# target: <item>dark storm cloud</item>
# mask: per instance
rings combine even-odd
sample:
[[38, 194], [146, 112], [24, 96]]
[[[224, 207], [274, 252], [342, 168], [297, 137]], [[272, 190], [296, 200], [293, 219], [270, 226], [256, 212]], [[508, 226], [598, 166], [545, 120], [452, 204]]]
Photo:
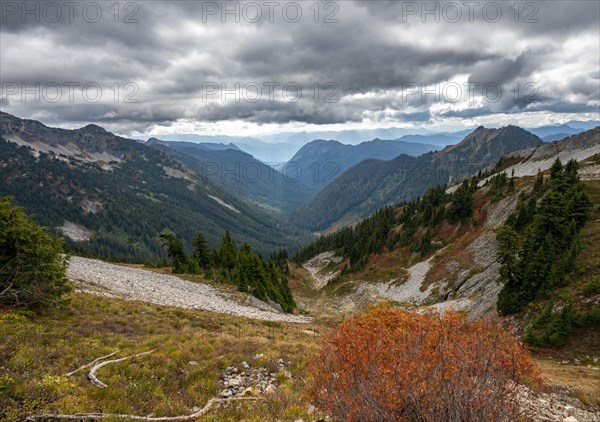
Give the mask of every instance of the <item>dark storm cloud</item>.
[[[461, 20], [450, 23], [442, 11], [448, 2], [337, 1], [336, 23], [322, 23], [328, 11], [322, 6], [317, 24], [309, 3], [302, 3], [302, 18], [293, 24], [278, 8], [271, 23], [264, 14], [259, 23], [247, 23], [242, 15], [239, 23], [230, 15], [224, 23], [218, 14], [206, 16], [206, 5], [223, 7], [224, 2], [117, 2], [118, 17], [113, 2], [97, 2], [102, 9], [101, 19], [94, 23], [93, 5], [86, 15], [83, 11], [89, 2], [81, 2], [71, 17], [65, 8], [56, 22], [41, 12], [48, 2], [26, 2], [29, 10], [40, 9], [40, 19], [25, 18], [6, 5], [10, 3], [22, 9], [24, 2], [1, 2], [0, 75], [3, 83], [45, 86], [62, 82], [96, 83], [103, 88], [101, 101], [50, 102], [11, 95], [1, 109], [25, 117], [40, 116], [57, 123], [98, 122], [124, 134], [157, 126], [171, 126], [182, 120], [213, 123], [240, 120], [258, 124], [295, 122], [325, 124], [385, 119], [425, 122], [434, 117], [472, 117], [492, 114], [529, 112], [580, 113], [597, 111], [599, 103], [598, 66], [600, 3], [585, 1], [520, 2], [517, 16], [513, 2], [478, 2], [471, 23], [463, 1]], [[440, 96], [402, 95], [402, 91], [415, 84], [430, 89], [436, 84], [450, 83], [500, 84], [506, 93], [497, 102], [470, 102], [447, 109], [435, 110]], [[257, 102], [231, 100], [217, 95], [206, 101], [203, 97], [207, 85], [224, 84], [225, 90], [236, 90], [236, 85], [272, 83], [283, 85], [293, 83], [301, 87], [304, 95], [300, 101], [285, 101], [277, 91], [272, 102], [263, 97]], [[539, 92], [527, 101], [509, 94], [511, 85], [523, 86], [535, 81]], [[500, 4], [502, 17], [495, 22], [482, 12], [488, 3]], [[324, 84], [335, 83], [338, 98], [332, 102], [323, 102]], [[122, 88], [129, 82], [136, 84], [135, 102], [123, 101], [129, 92]], [[440, 19], [420, 12], [440, 8]], [[245, 3], [228, 2], [226, 8], [243, 8]], [[115, 83], [120, 95], [113, 96]], [[321, 96], [315, 99], [315, 85]]]

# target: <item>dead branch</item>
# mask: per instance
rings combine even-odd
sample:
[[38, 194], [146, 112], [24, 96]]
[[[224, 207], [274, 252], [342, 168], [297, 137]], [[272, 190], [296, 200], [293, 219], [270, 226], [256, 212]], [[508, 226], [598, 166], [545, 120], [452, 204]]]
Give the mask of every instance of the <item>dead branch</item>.
[[116, 363], [136, 357], [140, 357], [154, 352], [156, 349], [150, 351], [128, 356], [122, 358], [104, 361], [95, 365], [89, 372], [88, 377], [93, 384], [101, 388], [105, 388], [108, 386], [99, 380], [95, 375], [96, 371], [104, 366], [112, 363]]
[[132, 415], [118, 414], [88, 413], [83, 413], [70, 415], [58, 414], [43, 414], [30, 416], [25, 420], [31, 422], [39, 420], [49, 419], [54, 420], [95, 420], [113, 418], [131, 420], [154, 421], [176, 422], [183, 421], [189, 421], [203, 416], [207, 414], [214, 404], [222, 403], [232, 401], [252, 401], [259, 400], [259, 397], [235, 397], [231, 398], [216, 398], [210, 399], [202, 409], [190, 415], [186, 415], [169, 417], [149, 417]]
[[67, 377], [69, 377], [83, 369], [84, 369], [95, 364], [116, 354], [120, 350], [117, 350], [112, 353], [102, 357], [100, 357], [91, 362], [80, 367], [64, 375]]

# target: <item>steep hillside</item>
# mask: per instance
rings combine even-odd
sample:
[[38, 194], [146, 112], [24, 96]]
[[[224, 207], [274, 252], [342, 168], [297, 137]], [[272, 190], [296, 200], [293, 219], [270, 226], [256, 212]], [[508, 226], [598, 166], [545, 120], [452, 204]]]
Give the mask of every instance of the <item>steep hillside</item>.
[[600, 126], [599, 126], [576, 135], [571, 136], [561, 140], [527, 149], [514, 151], [504, 156], [499, 164], [501, 169], [505, 170], [505, 173], [510, 175], [513, 171], [516, 176], [536, 175], [539, 170], [546, 170], [550, 168], [554, 160], [558, 157], [563, 163], [573, 159], [581, 161], [596, 154], [600, 153], [600, 147], [598, 140], [600, 137]]
[[302, 147], [287, 164], [290, 172], [297, 171], [300, 176], [300, 180], [314, 191], [319, 191], [332, 183], [350, 167], [364, 160], [371, 159], [389, 160], [402, 154], [413, 156], [418, 156], [438, 148], [433, 145], [409, 142], [398, 140], [389, 140], [375, 139], [355, 145], [349, 145], [331, 140], [315, 140]]
[[263, 163], [234, 145], [210, 144], [199, 144], [187, 142], [164, 142], [152, 137], [146, 144], [173, 156], [202, 177], [242, 198], [251, 203], [267, 209], [278, 211], [289, 211], [297, 207], [309, 197], [310, 191], [305, 185], [294, 178], [284, 176], [281, 172]]
[[60, 229], [71, 239], [70, 246], [75, 251], [125, 261], [141, 261], [155, 259], [163, 254], [157, 236], [163, 229], [169, 229], [188, 242], [201, 230], [211, 244], [216, 245], [226, 229], [230, 230], [237, 241], [252, 243], [258, 251], [266, 252], [295, 243], [297, 238], [283, 232], [278, 222], [188, 169], [178, 161], [136, 141], [118, 137], [93, 124], [77, 130], [52, 129], [36, 121], [23, 120], [2, 112], [0, 119], [0, 195], [14, 196], [19, 204], [35, 214], [41, 224]]
[[[305, 266], [321, 293], [329, 308], [345, 315], [383, 298], [405, 307], [431, 306], [442, 310], [450, 307], [467, 312], [474, 318], [498, 313], [508, 314], [527, 341], [537, 347], [563, 347], [559, 353], [570, 358], [600, 354], [598, 334], [600, 303], [600, 258], [597, 247], [600, 215], [600, 132], [597, 128], [554, 145], [544, 145], [527, 153], [512, 153], [504, 156], [497, 164], [454, 189], [434, 188], [418, 199], [393, 208], [384, 208], [356, 226], [322, 238], [301, 250], [295, 259]], [[511, 177], [504, 171], [512, 156], [538, 164], [553, 160], [544, 173]], [[577, 178], [572, 162], [561, 168], [555, 160], [565, 154], [580, 158]], [[587, 198], [592, 202], [586, 215]], [[499, 295], [505, 299], [503, 304], [498, 303]]]
[[357, 145], [347, 145], [337, 141], [329, 141], [319, 140], [313, 141], [300, 148], [288, 163], [289, 171], [297, 170], [300, 176], [300, 180], [317, 192], [335, 182], [337, 178], [349, 168], [363, 160], [372, 159], [389, 160], [402, 154], [416, 156], [438, 149], [434, 145], [422, 144], [409, 142], [375, 139], [368, 142], [363, 142]]
[[324, 230], [335, 224], [349, 224], [372, 213], [379, 207], [415, 198], [424, 193], [427, 188], [454, 182], [475, 173], [493, 163], [508, 152], [542, 145], [542, 139], [514, 125], [499, 129], [489, 129], [479, 127], [458, 144], [449, 146], [440, 151], [429, 153], [416, 157], [401, 155], [390, 161], [366, 160], [350, 168], [296, 213], [295, 222], [314, 231]]

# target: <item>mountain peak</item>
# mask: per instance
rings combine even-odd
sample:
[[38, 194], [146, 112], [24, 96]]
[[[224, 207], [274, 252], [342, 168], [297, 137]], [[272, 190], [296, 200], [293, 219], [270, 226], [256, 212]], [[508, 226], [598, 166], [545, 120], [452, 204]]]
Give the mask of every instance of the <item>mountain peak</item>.
[[454, 155], [456, 159], [468, 159], [474, 162], [485, 157], [494, 156], [498, 158], [502, 155], [511, 151], [530, 148], [543, 144], [543, 141], [537, 136], [520, 127], [512, 125], [508, 125], [500, 128], [487, 128], [480, 126], [468, 135], [460, 142], [446, 148], [439, 153], [445, 155], [450, 154]]
[[85, 126], [77, 130], [77, 131], [85, 133], [96, 134], [104, 134], [108, 133], [103, 127], [93, 124], [89, 124]]
[[150, 137], [145, 143], [145, 144], [150, 146], [160, 144], [164, 144], [164, 141], [161, 140], [157, 138], [153, 137]]

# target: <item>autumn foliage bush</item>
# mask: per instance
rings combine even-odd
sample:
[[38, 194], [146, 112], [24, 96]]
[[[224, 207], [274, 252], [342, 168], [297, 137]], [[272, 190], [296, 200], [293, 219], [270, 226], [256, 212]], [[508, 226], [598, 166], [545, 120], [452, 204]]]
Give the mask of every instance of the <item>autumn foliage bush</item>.
[[456, 312], [450, 311], [441, 316], [436, 314], [423, 314], [380, 306], [344, 321], [324, 342], [321, 354], [311, 367], [313, 383], [310, 393], [321, 409], [340, 421], [488, 421], [523, 419], [516, 397], [517, 382], [537, 382], [538, 375], [526, 349], [504, 329], [498, 320], [486, 319], [472, 322]]

